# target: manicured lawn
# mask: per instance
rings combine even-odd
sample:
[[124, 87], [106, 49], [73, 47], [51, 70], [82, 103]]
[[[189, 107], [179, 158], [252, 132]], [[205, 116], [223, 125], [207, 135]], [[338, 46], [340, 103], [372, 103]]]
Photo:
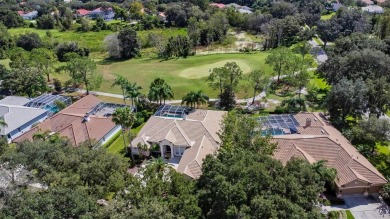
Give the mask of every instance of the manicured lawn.
[[310, 81], [309, 84], [314, 87], [320, 89], [324, 89], [329, 88], [329, 86], [326, 81], [321, 78], [319, 78], [317, 74], [316, 75], [315, 71], [311, 71], [309, 72], [311, 79], [310, 77]]
[[[124, 104], [123, 99], [119, 98], [104, 96], [98, 95], [97, 97], [100, 99], [104, 102], [111, 103]], [[132, 101], [127, 99], [126, 102], [126, 104], [130, 104], [131, 102]]]
[[378, 142], [376, 145], [376, 148], [378, 152], [382, 154], [389, 155], [390, 153], [389, 143], [385, 144], [387, 143], [383, 143], [383, 144]]
[[[217, 97], [218, 91], [211, 89], [206, 82], [206, 77], [209, 73], [209, 70], [215, 67], [221, 66], [228, 61], [237, 61], [243, 68], [245, 72], [255, 69], [262, 69], [269, 74], [272, 70], [269, 66], [265, 64], [265, 59], [268, 53], [262, 52], [251, 54], [228, 54], [202, 55], [190, 57], [183, 59], [175, 59], [164, 61], [159, 59], [143, 58], [111, 63], [106, 64], [98, 61], [98, 70], [104, 75], [104, 81], [101, 87], [98, 91], [121, 94], [120, 87], [110, 87], [117, 74], [125, 77], [131, 82], [136, 82], [143, 87], [142, 93], [147, 94], [150, 83], [155, 79], [159, 77], [165, 79], [172, 88], [174, 92], [174, 99], [181, 99], [187, 92], [198, 90], [202, 90], [211, 97]], [[70, 78], [65, 74], [52, 76], [59, 78], [64, 81]], [[238, 88], [238, 97], [244, 96], [242, 84]]]
[[[110, 153], [119, 154], [124, 156], [125, 154], [125, 150], [123, 138], [122, 133], [110, 146], [109, 144], [107, 151]], [[141, 129], [142, 128], [144, 124], [143, 125], [136, 127], [138, 128], [131, 129], [132, 138], [133, 137], [135, 137]], [[126, 139], [126, 143], [129, 144], [128, 139]]]
[[318, 42], [316, 43], [322, 46], [323, 44], [321, 40], [316, 37], [313, 37], [313, 40], [316, 42]]
[[[53, 30], [49, 30], [52, 34], [53, 39], [59, 42], [74, 41], [78, 42], [79, 45], [84, 46], [88, 48], [93, 52], [104, 52], [105, 50], [103, 42], [104, 38], [108, 35], [115, 32], [109, 30], [105, 30], [98, 32], [89, 31], [91, 32], [66, 31], [60, 31], [55, 29]], [[142, 31], [137, 32], [142, 42], [144, 42], [147, 38], [150, 33], [154, 33], [161, 36], [165, 38], [176, 35], [181, 34], [186, 34], [186, 29], [168, 28], [170, 29], [158, 29]], [[29, 32], [33, 32], [37, 33], [42, 37], [46, 37], [47, 30], [43, 30], [32, 28], [13, 28], [8, 30], [12, 35], [16, 35], [23, 34]]]
[[327, 20], [331, 19], [331, 17], [337, 13], [333, 12], [331, 13], [326, 15], [322, 15], [321, 18], [321, 20]]
[[350, 210], [346, 210], [347, 219], [355, 219], [355, 218], [352, 214]]
[[110, 153], [119, 154], [124, 156], [125, 154], [125, 150], [122, 134], [109, 146], [108, 147], [107, 151]]

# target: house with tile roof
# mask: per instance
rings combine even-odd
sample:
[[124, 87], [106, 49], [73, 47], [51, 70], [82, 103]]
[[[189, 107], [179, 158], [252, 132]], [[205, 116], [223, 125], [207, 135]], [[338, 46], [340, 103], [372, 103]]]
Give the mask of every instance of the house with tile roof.
[[122, 105], [116, 104], [103, 103], [100, 99], [92, 95], [88, 95], [72, 104], [66, 108], [44, 121], [19, 137], [13, 140], [13, 142], [18, 143], [27, 140], [32, 140], [35, 133], [48, 131], [51, 133], [57, 133], [61, 136], [68, 138], [72, 144], [76, 146], [86, 142], [94, 146], [104, 144], [119, 131], [120, 131], [121, 127], [112, 122], [112, 118], [111, 116], [117, 107], [123, 107]]
[[6, 137], [9, 142], [18, 137], [32, 128], [36, 124], [41, 122], [48, 117], [50, 112], [45, 109], [38, 109], [26, 106], [25, 105], [30, 101], [28, 98], [16, 96], [8, 96], [0, 100], [0, 117], [3, 118], [7, 125], [6, 127], [0, 127], [0, 135]]
[[352, 144], [335, 128], [331, 124], [321, 113], [300, 113], [293, 115], [279, 115], [260, 118], [263, 125], [262, 131], [273, 135], [273, 141], [277, 143], [277, 147], [273, 154], [273, 156], [284, 164], [292, 158], [301, 158], [306, 160], [310, 163], [314, 163], [322, 160], [326, 160], [325, 166], [337, 169], [337, 176], [335, 181], [336, 187], [336, 193], [340, 196], [347, 194], [361, 194], [380, 193], [382, 189], [383, 185], [387, 183], [386, 179], [364, 156], [360, 154]]
[[114, 19], [115, 15], [115, 13], [113, 9], [111, 8], [103, 8], [99, 7], [101, 8], [96, 8], [96, 9], [89, 12], [88, 16], [92, 19], [96, 19], [100, 17], [101, 18], [104, 20], [109, 20]]
[[168, 163], [172, 164], [177, 171], [184, 174], [189, 177], [195, 179], [200, 177], [203, 160], [208, 154], [213, 154], [219, 149], [220, 141], [218, 134], [223, 117], [227, 113], [224, 111], [219, 111], [195, 109], [196, 110], [185, 109], [182, 107], [164, 105], [157, 111], [155, 115], [150, 118], [140, 131], [136, 137], [130, 144], [133, 154], [143, 153], [138, 150], [138, 145], [145, 145], [149, 148], [157, 146], [159, 154], [166, 159]]
[[77, 9], [76, 12], [76, 17], [84, 17], [89, 15], [91, 11], [89, 10], [88, 10], [81, 8], [82, 9]]

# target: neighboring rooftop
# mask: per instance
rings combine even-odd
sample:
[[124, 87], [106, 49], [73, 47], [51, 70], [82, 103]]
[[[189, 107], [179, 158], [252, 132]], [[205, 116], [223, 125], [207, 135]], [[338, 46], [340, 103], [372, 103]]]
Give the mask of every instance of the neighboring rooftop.
[[384, 13], [384, 9], [380, 6], [376, 5], [368, 5], [370, 6], [362, 7], [362, 10], [370, 13], [376, 13], [380, 14]]
[[[14, 140], [14, 142], [20, 142], [24, 140], [32, 140], [35, 133], [49, 131], [58, 133], [62, 136], [68, 137], [71, 141], [73, 145], [78, 145], [86, 141], [93, 141], [91, 140], [99, 141], [108, 133], [117, 126], [112, 121], [110, 115], [92, 114], [88, 114], [97, 106], [103, 102], [93, 95], [89, 95], [77, 101], [71, 105], [33, 128], [29, 131]], [[105, 110], [103, 106], [97, 111]]]
[[295, 157], [303, 158], [312, 163], [322, 160], [326, 160], [326, 166], [337, 169], [337, 178], [335, 182], [340, 189], [353, 188], [359, 183], [364, 182], [366, 186], [379, 186], [384, 185], [387, 181], [379, 171], [363, 156], [355, 148], [343, 135], [328, 122], [322, 114], [318, 113], [299, 113], [293, 116], [298, 123], [297, 128], [298, 132], [294, 134], [282, 135], [274, 135], [274, 141], [278, 143], [278, 147], [274, 152], [274, 157], [284, 163]]
[[41, 109], [32, 108], [18, 105], [14, 105], [0, 104], [0, 117], [3, 117], [7, 125], [6, 127], [1, 127], [0, 130], [0, 134], [2, 135], [6, 135], [11, 132], [19, 128], [38, 117], [42, 116], [47, 114], [47, 110]]
[[226, 7], [226, 5], [221, 3], [211, 3], [208, 5], [212, 6], [217, 7], [221, 9], [222, 9]]
[[24, 106], [22, 105], [24, 105], [30, 101], [31, 100], [25, 97], [17, 96], [8, 96], [0, 100], [0, 104], [5, 105]]

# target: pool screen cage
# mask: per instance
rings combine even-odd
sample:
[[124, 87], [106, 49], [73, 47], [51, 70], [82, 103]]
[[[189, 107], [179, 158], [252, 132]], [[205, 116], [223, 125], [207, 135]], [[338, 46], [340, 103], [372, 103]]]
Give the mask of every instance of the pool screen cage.
[[163, 105], [159, 107], [155, 113], [154, 116], [166, 117], [175, 118], [184, 118], [188, 115], [190, 111], [189, 108], [181, 106], [167, 105]]
[[37, 108], [46, 109], [53, 112], [56, 108], [58, 112], [58, 108], [56, 104], [56, 101], [60, 101], [64, 103], [68, 106], [72, 103], [71, 98], [66, 96], [58, 95], [45, 94], [33, 99], [23, 106]]
[[276, 115], [262, 116], [258, 118], [258, 120], [262, 125], [262, 134], [265, 135], [276, 135], [293, 134], [298, 133], [298, 129], [297, 128], [299, 125], [298, 121], [292, 116], [294, 115], [286, 114], [282, 114], [280, 115]]

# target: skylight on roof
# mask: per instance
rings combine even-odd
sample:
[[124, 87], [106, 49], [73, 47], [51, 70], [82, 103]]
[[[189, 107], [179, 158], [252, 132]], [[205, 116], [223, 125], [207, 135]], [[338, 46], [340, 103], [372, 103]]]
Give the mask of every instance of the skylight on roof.
[[277, 135], [294, 134], [298, 132], [297, 126], [299, 126], [299, 124], [297, 120], [291, 115], [286, 114], [282, 114], [280, 115], [276, 115], [262, 116], [258, 118], [258, 121], [261, 122], [262, 126], [262, 134], [265, 135]]
[[164, 105], [160, 106], [154, 115], [155, 116], [165, 117], [170, 118], [185, 118], [187, 114], [188, 116], [189, 111], [187, 107], [170, 105]]

